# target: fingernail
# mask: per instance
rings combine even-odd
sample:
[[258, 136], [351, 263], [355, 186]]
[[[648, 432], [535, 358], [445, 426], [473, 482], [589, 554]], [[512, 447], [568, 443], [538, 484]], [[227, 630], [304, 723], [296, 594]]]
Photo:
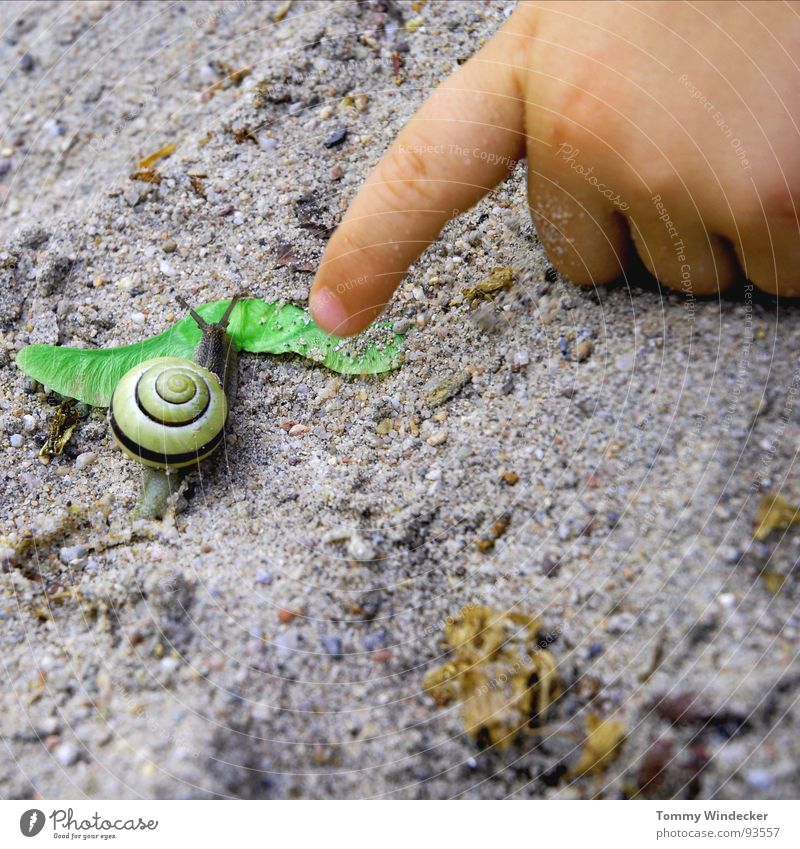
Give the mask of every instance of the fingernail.
[[315, 322], [326, 332], [337, 335], [342, 335], [349, 317], [348, 313], [341, 301], [327, 288], [323, 288], [311, 294], [310, 309]]

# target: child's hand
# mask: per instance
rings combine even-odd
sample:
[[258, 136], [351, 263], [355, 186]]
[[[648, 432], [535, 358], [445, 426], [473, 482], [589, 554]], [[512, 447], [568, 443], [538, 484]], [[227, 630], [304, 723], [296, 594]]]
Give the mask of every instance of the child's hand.
[[470, 207], [507, 176], [516, 160], [527, 156], [529, 205], [537, 230], [553, 264], [577, 284], [600, 284], [618, 277], [634, 249], [649, 269], [668, 286], [698, 295], [726, 288], [742, 273], [765, 291], [800, 295], [800, 99], [800, 6], [777, 3], [558, 3], [523, 4], [484, 48], [439, 87], [414, 116], [367, 179], [327, 247], [310, 296], [313, 315], [323, 328], [344, 336], [363, 330], [382, 310], [409, 267], [454, 215]]

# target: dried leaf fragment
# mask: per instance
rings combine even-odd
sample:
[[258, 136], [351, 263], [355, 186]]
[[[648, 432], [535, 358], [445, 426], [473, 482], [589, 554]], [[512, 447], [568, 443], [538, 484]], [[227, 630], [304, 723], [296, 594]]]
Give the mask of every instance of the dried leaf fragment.
[[80, 418], [80, 414], [76, 407], [74, 399], [67, 399], [56, 408], [50, 421], [47, 438], [39, 452], [39, 456], [48, 460], [55, 456], [61, 455], [72, 435]]
[[773, 530], [786, 530], [800, 521], [800, 508], [792, 506], [781, 494], [768, 494], [763, 497], [759, 507], [755, 523], [754, 539], [758, 541], [764, 541]]
[[498, 267], [493, 270], [489, 276], [472, 287], [467, 288], [462, 290], [462, 294], [466, 299], [472, 301], [479, 300], [493, 300], [493, 296], [499, 291], [510, 286], [514, 280], [514, 273], [512, 267]]
[[786, 576], [774, 571], [766, 570], [761, 573], [762, 579], [767, 590], [773, 594], [777, 594], [781, 590], [786, 579]]
[[222, 60], [218, 60], [211, 63], [217, 73], [221, 78], [208, 89], [209, 97], [213, 97], [217, 91], [234, 87], [238, 87], [242, 82], [252, 71], [252, 66], [247, 66], [237, 69]]
[[230, 130], [232, 133], [237, 144], [240, 144], [249, 141], [258, 144], [257, 138], [253, 130], [246, 126], [241, 128], [235, 128], [231, 127]]
[[575, 777], [584, 775], [588, 773], [599, 774], [616, 758], [627, 733], [627, 728], [625, 723], [619, 720], [603, 719], [594, 714], [588, 714], [586, 721], [587, 737], [584, 744], [580, 761], [570, 772], [571, 776]]
[[494, 521], [486, 533], [475, 542], [480, 551], [485, 553], [493, 549], [496, 541], [505, 533], [510, 524], [510, 516], [507, 514], [502, 514], [498, 519]]
[[190, 175], [189, 178], [190, 184], [195, 193], [205, 200], [206, 196], [205, 186], [202, 178], [198, 175]]
[[463, 388], [470, 382], [471, 376], [469, 372], [464, 371], [452, 375], [448, 375], [440, 380], [435, 381], [427, 387], [424, 397], [429, 406], [433, 407], [437, 407], [443, 404], [450, 399], [460, 393]]
[[445, 625], [445, 635], [453, 656], [444, 664], [428, 671], [422, 684], [439, 706], [461, 701], [465, 732], [483, 747], [493, 746], [500, 750], [507, 749], [521, 729], [537, 727], [560, 692], [554, 656], [539, 646], [539, 619], [522, 613], [495, 611], [485, 605], [467, 605]]
[[150, 169], [159, 161], [172, 155], [176, 149], [176, 143], [168, 143], [161, 148], [140, 160], [137, 165], [137, 170], [142, 171], [146, 171]]
[[285, 0], [285, 2], [273, 13], [272, 18], [273, 23], [278, 23], [283, 20], [290, 10], [294, 0]]
[[153, 169], [139, 169], [129, 176], [132, 181], [139, 181], [154, 184], [160, 184], [163, 178], [157, 170]]

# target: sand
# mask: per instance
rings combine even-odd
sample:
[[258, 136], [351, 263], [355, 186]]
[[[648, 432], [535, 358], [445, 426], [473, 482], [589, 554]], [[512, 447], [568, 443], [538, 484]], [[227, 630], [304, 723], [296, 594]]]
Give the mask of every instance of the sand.
[[[159, 524], [131, 521], [142, 471], [114, 448], [101, 409], [85, 416], [64, 454], [45, 465], [37, 458], [54, 402], [15, 367], [15, 352], [30, 342], [110, 347], [159, 332], [181, 315], [177, 293], [198, 304], [241, 291], [302, 306], [326, 239], [369, 169], [430, 89], [495, 30], [511, 10], [506, 3], [318, 5], [297, 2], [277, 24], [274, 3], [15, 3], [0, 5], [0, 340], [0, 658], [0, 793], [3, 797], [314, 798], [619, 798], [634, 795], [663, 767], [650, 796], [730, 799], [795, 797], [798, 777], [798, 533], [793, 530], [753, 543], [754, 518], [765, 492], [800, 502], [796, 454], [800, 335], [797, 310], [743, 287], [723, 299], [689, 300], [645, 283], [582, 290], [552, 273], [527, 215], [523, 164], [487, 199], [453, 223], [416, 264], [386, 313], [406, 334], [404, 366], [380, 378], [343, 378], [299, 358], [245, 355], [225, 450], [192, 478], [188, 510]], [[541, 733], [520, 733], [507, 751], [482, 751], [464, 731], [458, 706], [438, 707], [421, 686], [425, 672], [445, 659], [444, 622], [473, 602], [540, 615], [565, 690]], [[574, 777], [589, 715], [624, 721], [628, 734], [619, 755], [599, 776]], [[515, 283], [477, 311], [459, 294], [500, 267], [514, 268]], [[138, 160], [170, 142], [177, 152], [158, 163], [160, 186], [129, 180]], [[501, 515], [510, 522], [491, 550], [477, 544]], [[459, 390], [437, 407], [430, 394], [453, 378]]]

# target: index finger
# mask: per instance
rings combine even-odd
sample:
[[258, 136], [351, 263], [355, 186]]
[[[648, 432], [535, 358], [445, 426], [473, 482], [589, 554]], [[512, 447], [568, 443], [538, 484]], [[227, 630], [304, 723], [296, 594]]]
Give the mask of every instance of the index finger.
[[523, 104], [517, 85], [517, 68], [509, 58], [508, 41], [496, 37], [442, 84], [419, 109], [366, 180], [328, 244], [311, 291], [310, 304], [313, 317], [322, 328], [338, 335], [352, 335], [364, 329], [383, 309], [410, 266], [437, 237], [448, 220], [472, 206], [509, 174], [517, 160], [524, 155]]

